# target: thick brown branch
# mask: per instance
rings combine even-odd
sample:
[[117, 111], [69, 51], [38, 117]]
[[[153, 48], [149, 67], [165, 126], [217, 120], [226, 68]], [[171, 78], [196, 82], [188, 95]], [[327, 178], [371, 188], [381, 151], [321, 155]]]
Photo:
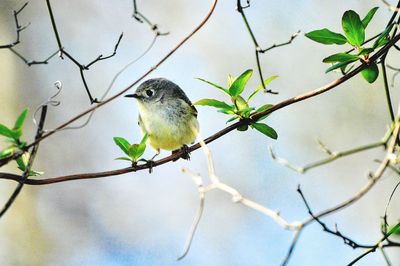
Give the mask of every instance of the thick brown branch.
[[[357, 74], [366, 67], [366, 63], [361, 65], [344, 76], [334, 81], [319, 88], [301, 95], [296, 96], [283, 101], [275, 105], [269, 109], [263, 112], [253, 114], [249, 120], [242, 120], [231, 125], [225, 128], [204, 140], [206, 144], [211, 142], [221, 137], [234, 130], [240, 126], [255, 121], [261, 117], [274, 112], [280, 109], [290, 105], [318, 95], [328, 91], [338, 86]], [[127, 168], [103, 172], [84, 174], [79, 174], [59, 177], [55, 178], [44, 179], [34, 185], [42, 185], [72, 180], [96, 178], [122, 174], [126, 173], [151, 168], [181, 158], [181, 152], [178, 152], [152, 163], [151, 165], [147, 163]], [[99, 104], [95, 107], [91, 108], [65, 123], [54, 130], [49, 132], [40, 139], [27, 146], [29, 147], [37, 143], [73, 122], [108, 102], [109, 102], [123, 94], [156, 68], [152, 68], [136, 81], [119, 93]], [[400, 34], [394, 38], [385, 46], [370, 58], [371, 62], [375, 61], [381, 56], [400, 39]], [[200, 148], [200, 143], [197, 143], [189, 147], [189, 153]], [[159, 62], [155, 67], [157, 67], [169, 57], [179, 46], [179, 45]], [[197, 29], [206, 22], [203, 21], [198, 27]], [[187, 40], [195, 31], [185, 38]], [[11, 179], [17, 181], [19, 179]], [[182, 45], [184, 41], [179, 44]], [[51, 180], [57, 180], [54, 182]]]

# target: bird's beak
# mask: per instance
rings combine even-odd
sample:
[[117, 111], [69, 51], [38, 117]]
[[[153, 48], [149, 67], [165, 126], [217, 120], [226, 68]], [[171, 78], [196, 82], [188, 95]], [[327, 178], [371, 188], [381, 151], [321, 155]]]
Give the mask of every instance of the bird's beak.
[[124, 96], [124, 97], [133, 98], [140, 99], [141, 98], [138, 94], [134, 93], [135, 94], [129, 94]]

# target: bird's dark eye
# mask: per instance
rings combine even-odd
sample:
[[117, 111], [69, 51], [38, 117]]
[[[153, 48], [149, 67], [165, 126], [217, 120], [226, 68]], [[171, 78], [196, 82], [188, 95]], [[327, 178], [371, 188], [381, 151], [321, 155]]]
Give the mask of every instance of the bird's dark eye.
[[153, 96], [153, 91], [149, 89], [145, 91], [146, 95], [149, 97]]

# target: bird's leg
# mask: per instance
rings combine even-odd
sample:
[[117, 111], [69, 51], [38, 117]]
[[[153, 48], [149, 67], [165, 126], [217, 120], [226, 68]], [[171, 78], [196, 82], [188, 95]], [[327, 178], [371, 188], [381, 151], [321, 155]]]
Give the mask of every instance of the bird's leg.
[[183, 154], [180, 157], [173, 160], [174, 161], [178, 160], [180, 158], [187, 160], [190, 160], [190, 154], [189, 147], [187, 145], [183, 145], [182, 148], [181, 148], [177, 150], [172, 151], [172, 154], [175, 154], [180, 152]]
[[152, 173], [155, 162], [154, 163], [154, 158], [158, 156], [160, 153], [158, 150], [155, 155], [149, 160], [145, 159], [139, 159], [139, 161], [142, 161], [148, 164], [149, 166], [149, 173]]

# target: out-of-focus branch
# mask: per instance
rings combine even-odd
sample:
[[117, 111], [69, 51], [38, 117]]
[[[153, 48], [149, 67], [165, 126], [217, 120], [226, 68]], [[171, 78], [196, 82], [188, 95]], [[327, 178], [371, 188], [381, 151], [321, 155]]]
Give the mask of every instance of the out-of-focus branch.
[[400, 7], [399, 5], [395, 6], [390, 4], [389, 2], [385, 0], [381, 0], [382, 3], [390, 10], [396, 13], [399, 13]]
[[245, 206], [258, 212], [259, 212], [272, 219], [283, 228], [287, 230], [299, 231], [301, 227], [301, 223], [289, 223], [281, 216], [279, 212], [270, 209], [256, 202], [245, 197], [235, 188], [227, 184], [222, 182], [220, 177], [216, 175], [212, 154], [210, 150], [202, 139], [199, 142], [206, 156], [208, 168], [208, 175], [210, 180], [210, 184], [204, 186], [203, 178], [199, 175], [194, 174], [190, 171], [184, 168], [183, 171], [193, 178], [194, 182], [198, 186], [200, 202], [200, 206], [193, 222], [193, 225], [188, 236], [184, 251], [182, 255], [178, 259], [182, 259], [188, 253], [194, 235], [202, 214], [204, 206], [204, 200], [207, 193], [216, 190], [228, 193], [232, 198], [232, 202], [236, 203], [240, 203]]
[[[399, 115], [396, 119], [393, 131], [389, 143], [387, 147], [387, 152], [385, 157], [374, 174], [370, 174], [369, 179], [366, 185], [357, 192], [354, 196], [347, 200], [331, 208], [325, 210], [316, 214], [315, 213], [315, 217], [320, 218], [344, 208], [347, 207], [361, 198], [372, 188], [381, 177], [390, 164], [392, 160], [396, 145], [398, 136], [399, 136], [400, 126]], [[307, 225], [315, 219], [312, 217], [303, 222], [303, 225]]]
[[354, 148], [339, 152], [332, 151], [328, 148], [321, 142], [319, 143], [323, 150], [329, 155], [327, 158], [316, 161], [317, 162], [310, 163], [302, 167], [298, 167], [294, 165], [285, 159], [278, 157], [271, 147], [269, 147], [270, 153], [272, 158], [278, 163], [284, 166], [301, 174], [305, 173], [309, 170], [318, 167], [332, 162], [338, 159], [351, 155], [364, 151], [379, 147], [385, 147], [392, 133], [393, 127], [387, 131], [384, 137], [380, 141], [373, 143], [360, 146]]
[[[344, 208], [348, 207], [360, 199], [368, 192], [369, 192], [374, 185], [381, 177], [385, 171], [390, 165], [393, 159], [397, 141], [399, 135], [400, 127], [400, 109], [399, 107], [398, 115], [395, 121], [393, 128], [392, 133], [389, 138], [388, 144], [386, 149], [387, 151], [384, 160], [380, 164], [378, 168], [374, 174], [370, 174], [369, 179], [366, 185], [360, 189], [357, 193], [347, 200], [333, 207], [327, 209], [316, 214], [302, 222], [299, 227], [298, 232], [294, 237], [291, 244], [284, 261], [283, 265], [287, 264], [299, 239], [299, 234], [309, 225], [313, 222], [318, 220], [323, 217], [339, 211]], [[389, 243], [393, 246], [397, 246], [399, 243]], [[347, 243], [351, 243], [349, 238]]]

